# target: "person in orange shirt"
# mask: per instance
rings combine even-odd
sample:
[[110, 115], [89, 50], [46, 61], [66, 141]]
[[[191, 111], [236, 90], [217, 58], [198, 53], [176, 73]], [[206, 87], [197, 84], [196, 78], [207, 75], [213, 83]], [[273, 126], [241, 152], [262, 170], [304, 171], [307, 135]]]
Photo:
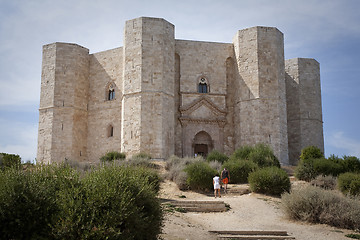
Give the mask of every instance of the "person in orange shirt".
[[224, 169], [221, 173], [221, 179], [224, 185], [224, 192], [227, 193], [227, 186], [230, 181], [230, 176], [229, 172], [225, 167]]

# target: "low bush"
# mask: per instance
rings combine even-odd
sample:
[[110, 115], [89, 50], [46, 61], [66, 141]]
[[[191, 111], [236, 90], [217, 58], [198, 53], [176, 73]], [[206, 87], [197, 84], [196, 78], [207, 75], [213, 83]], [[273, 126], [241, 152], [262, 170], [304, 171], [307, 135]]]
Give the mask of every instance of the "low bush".
[[343, 172], [343, 168], [342, 164], [325, 158], [321, 158], [319, 159], [315, 159], [313, 163], [313, 166], [316, 173], [318, 175], [329, 176], [327, 175], [337, 176], [341, 173]]
[[172, 156], [166, 161], [166, 165], [165, 167], [168, 172], [165, 176], [165, 178], [175, 182], [181, 191], [182, 190], [187, 190], [189, 187], [186, 180], [187, 180], [187, 174], [184, 170], [186, 166], [192, 163], [197, 162], [204, 162], [204, 159], [200, 156], [193, 158], [189, 157], [185, 158], [180, 158], [176, 156]]
[[223, 153], [220, 152], [216, 150], [212, 150], [214, 151], [211, 151], [208, 155], [206, 159], [208, 162], [215, 161], [222, 163], [226, 162], [229, 159], [228, 156]]
[[38, 166], [30, 171], [24, 171], [13, 169], [9, 169], [0, 173], [0, 230], [2, 239], [52, 239], [52, 224], [56, 221], [61, 209], [57, 203], [58, 192], [68, 188], [79, 183], [79, 174], [68, 166]]
[[220, 162], [216, 161], [213, 161], [209, 162], [210, 167], [214, 169], [218, 172], [221, 172], [222, 170], [222, 164]]
[[298, 165], [295, 169], [294, 174], [295, 172], [295, 177], [300, 180], [309, 181], [315, 179], [318, 174], [315, 170], [314, 167], [314, 163], [315, 159], [311, 158], [307, 159], [300, 159], [300, 161]]
[[231, 183], [247, 183], [248, 181], [248, 177], [250, 173], [258, 169], [258, 165], [255, 163], [251, 161], [245, 160], [242, 161], [238, 160], [229, 160], [223, 164], [223, 168], [227, 168], [230, 174], [230, 177]]
[[135, 159], [138, 158], [145, 159], [149, 160], [153, 158], [152, 157], [150, 154], [142, 152], [141, 152], [137, 154], [136, 154], [131, 158]]
[[360, 174], [348, 172], [349, 173], [344, 173], [339, 175], [338, 178], [338, 186], [339, 190], [345, 194], [358, 195], [360, 194], [359, 184], [360, 180]]
[[344, 156], [343, 159], [343, 163], [344, 171], [342, 172], [355, 172], [360, 173], [360, 159], [354, 156]]
[[65, 195], [60, 220], [53, 231], [58, 239], [102, 239], [106, 238], [111, 239], [156, 239], [161, 229], [162, 212], [159, 201], [156, 197], [154, 184], [142, 169], [131, 167], [106, 166], [90, 173], [83, 178], [81, 192], [84, 194], [79, 194], [71, 201], [66, 201], [69, 197]]
[[234, 151], [234, 152], [230, 157], [231, 159], [236, 160], [249, 160], [249, 154], [253, 151], [253, 147], [246, 145], [244, 145]]
[[261, 144], [257, 144], [253, 147], [249, 146], [243, 146], [238, 149], [231, 155], [230, 159], [233, 160], [247, 160], [251, 161], [255, 163], [260, 167], [266, 167], [273, 166], [280, 167], [280, 163], [274, 154], [272, 150], [268, 145], [259, 143]]
[[351, 229], [355, 230], [360, 228], [360, 201], [348, 198], [334, 191], [324, 190], [320, 188], [312, 186], [291, 191], [291, 193], [286, 193], [282, 195], [282, 207], [289, 218], [314, 223], [328, 224], [335, 227]]
[[300, 159], [304, 160], [307, 159], [313, 159], [324, 158], [324, 155], [318, 147], [314, 146], [309, 146], [307, 147], [302, 149], [300, 157]]
[[117, 160], [124, 160], [126, 157], [125, 153], [121, 153], [116, 151], [112, 151], [105, 154], [105, 155], [100, 158], [101, 162], [109, 162]]
[[316, 186], [327, 190], [335, 190], [337, 185], [337, 179], [334, 177], [330, 175], [326, 176], [320, 175], [315, 178], [315, 179], [310, 182], [312, 186]]
[[1, 169], [12, 168], [20, 168], [21, 164], [21, 157], [18, 155], [14, 154], [0, 153], [0, 171]]
[[215, 169], [211, 168], [209, 164], [207, 162], [197, 161], [186, 166], [184, 170], [187, 174], [187, 183], [190, 188], [190, 189], [197, 190], [209, 190], [213, 188], [212, 178], [218, 173]]
[[29, 171], [21, 171], [13, 169], [0, 172], [0, 223], [1, 239], [131, 239], [156, 239], [161, 230], [162, 214], [161, 206], [155, 194], [159, 189], [159, 178], [154, 171], [145, 168], [131, 167], [121, 167], [113, 165], [103, 167], [84, 174], [83, 178], [79, 178], [79, 173], [66, 165], [50, 165], [37, 167]]
[[280, 167], [280, 163], [279, 161], [274, 154], [272, 148], [271, 150], [270, 146], [263, 144], [257, 144], [253, 149], [249, 155], [249, 157], [248, 155], [249, 160], [254, 162], [260, 167], [268, 167], [273, 166]]
[[261, 193], [279, 196], [284, 192], [289, 192], [291, 187], [291, 183], [287, 174], [284, 170], [276, 167], [269, 167], [261, 169], [254, 172], [250, 173], [248, 179], [250, 186], [251, 191]]

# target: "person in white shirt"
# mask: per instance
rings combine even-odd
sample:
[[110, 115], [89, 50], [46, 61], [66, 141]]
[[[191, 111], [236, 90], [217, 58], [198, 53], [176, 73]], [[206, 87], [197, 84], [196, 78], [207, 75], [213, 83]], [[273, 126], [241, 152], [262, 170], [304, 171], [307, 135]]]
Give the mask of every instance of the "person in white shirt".
[[217, 192], [220, 199], [221, 198], [220, 189], [220, 179], [217, 173], [213, 179], [214, 191], [215, 199], [217, 196]]

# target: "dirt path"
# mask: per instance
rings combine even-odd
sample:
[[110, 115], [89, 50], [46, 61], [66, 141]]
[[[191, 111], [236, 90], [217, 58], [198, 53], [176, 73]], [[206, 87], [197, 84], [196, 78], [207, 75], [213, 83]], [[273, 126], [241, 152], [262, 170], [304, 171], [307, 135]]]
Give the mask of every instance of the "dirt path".
[[[185, 239], [203, 239], [209, 240], [216, 239], [216, 236], [208, 232], [211, 230], [279, 230], [286, 231], [297, 240], [350, 240], [344, 235], [352, 232], [352, 231], [330, 227], [331, 226], [316, 224], [316, 225], [300, 222], [291, 221], [287, 219], [280, 207], [280, 199], [252, 193], [243, 195], [223, 195], [221, 200], [230, 205], [231, 209], [227, 212], [215, 213], [188, 213], [170, 212], [166, 213], [162, 237], [164, 239], [172, 240]], [[213, 200], [214, 197], [188, 191], [184, 192], [180, 191], [174, 183], [166, 180], [162, 185], [160, 193], [161, 198], [165, 199], [184, 200], [178, 196], [186, 196], [185, 200]], [[233, 185], [230, 187], [239, 187]]]

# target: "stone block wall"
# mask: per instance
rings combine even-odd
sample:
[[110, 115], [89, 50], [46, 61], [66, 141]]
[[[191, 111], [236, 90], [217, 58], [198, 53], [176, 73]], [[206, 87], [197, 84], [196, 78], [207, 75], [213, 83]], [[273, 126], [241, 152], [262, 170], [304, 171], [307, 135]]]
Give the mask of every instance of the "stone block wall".
[[287, 106], [287, 115], [288, 135], [289, 143], [288, 143], [290, 163], [295, 165], [301, 153], [301, 149], [311, 145], [319, 147], [324, 152], [323, 127], [321, 97], [320, 72], [319, 64], [315, 59], [296, 58], [294, 59], [285, 60], [286, 82]]
[[255, 27], [239, 31], [234, 38], [234, 47], [238, 72], [239, 89], [235, 95], [234, 119], [235, 129], [235, 148], [244, 145], [253, 145], [260, 142], [268, 144], [273, 148], [275, 154], [284, 164], [288, 164], [286, 112], [285, 78], [284, 65], [284, 56], [283, 37], [282, 33], [275, 28], [263, 27]]
[[[44, 46], [43, 51], [42, 93], [40, 103], [38, 159], [42, 162], [60, 162], [66, 159], [81, 161], [87, 160], [87, 105], [89, 84], [88, 79], [89, 71], [89, 50], [78, 45], [65, 43], [56, 43]], [[51, 131], [51, 139], [47, 134]]]
[[[301, 149], [309, 145], [315, 145], [323, 149], [323, 136], [319, 64], [313, 59], [293, 59], [284, 61], [284, 46], [283, 35], [278, 29], [269, 27], [254, 27], [238, 31], [233, 39], [233, 43], [220, 43], [180, 40], [174, 38], [174, 25], [163, 19], [142, 17], [125, 22], [124, 46], [90, 55], [89, 50], [76, 44], [64, 43], [55, 43], [43, 46], [43, 57], [39, 117], [38, 160], [46, 163], [62, 161], [66, 158], [78, 161], [98, 162], [100, 157], [110, 151], [118, 151], [126, 153], [128, 157], [144, 151], [156, 158], [166, 158], [174, 154], [184, 157], [194, 155], [196, 149], [200, 154], [205, 144], [209, 152], [214, 149], [224, 152], [229, 155], [239, 146], [260, 143], [269, 144], [283, 164], [296, 164]], [[198, 93], [199, 81], [206, 82], [207, 93]], [[115, 97], [109, 97], [109, 90], [114, 91]]]
[[[114, 151], [121, 152], [121, 103], [122, 95], [123, 59], [123, 47], [93, 54], [90, 55], [89, 93], [88, 106], [88, 158], [90, 162], [97, 162], [102, 155], [107, 152]], [[109, 87], [114, 87], [115, 93], [115, 98], [111, 100], [108, 99]]]

